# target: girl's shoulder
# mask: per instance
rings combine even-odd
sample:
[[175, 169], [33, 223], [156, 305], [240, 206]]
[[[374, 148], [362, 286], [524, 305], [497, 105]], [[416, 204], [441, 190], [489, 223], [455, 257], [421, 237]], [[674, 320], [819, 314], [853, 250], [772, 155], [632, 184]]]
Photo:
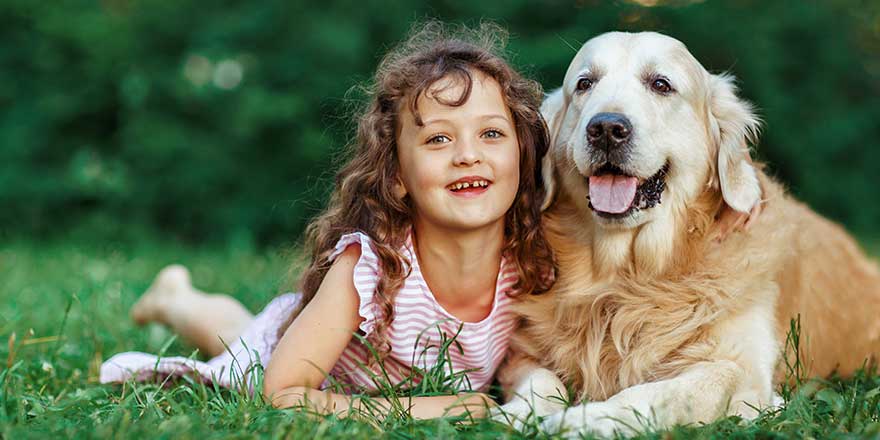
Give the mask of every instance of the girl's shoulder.
[[359, 330], [365, 335], [371, 334], [377, 324], [378, 312], [374, 302], [375, 292], [378, 286], [381, 269], [379, 265], [379, 260], [375, 252], [372, 241], [368, 235], [362, 232], [351, 232], [340, 237], [328, 259], [332, 262], [351, 246], [360, 245], [360, 255], [354, 267], [352, 276], [359, 299], [358, 313], [363, 319], [359, 326]]
[[378, 262], [371, 240], [364, 232], [354, 232], [342, 235], [335, 245], [334, 249], [328, 258], [331, 262], [334, 260], [347, 249], [350, 245], [360, 245], [361, 251], [361, 258]]

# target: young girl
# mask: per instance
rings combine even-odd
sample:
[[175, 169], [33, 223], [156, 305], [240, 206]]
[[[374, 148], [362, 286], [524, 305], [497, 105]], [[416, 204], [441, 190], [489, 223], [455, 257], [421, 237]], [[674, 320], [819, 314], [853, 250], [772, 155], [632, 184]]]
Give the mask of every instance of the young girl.
[[308, 226], [306, 243], [313, 259], [301, 278], [302, 293], [278, 296], [256, 318], [229, 296], [205, 294], [192, 288], [187, 271], [178, 265], [164, 269], [131, 312], [136, 323], [156, 321], [166, 324], [214, 358], [206, 362], [133, 353], [120, 353], [102, 364], [102, 383], [186, 373], [227, 386], [237, 385], [257, 360], [266, 365], [263, 391], [277, 407], [308, 405], [320, 412], [343, 414], [361, 403], [350, 395], [327, 391], [328, 375], [349, 390], [376, 390], [376, 377], [395, 383], [410, 375], [414, 367], [429, 369], [437, 363], [437, 345], [444, 336], [457, 341], [447, 354], [454, 374], [461, 374], [460, 396], [415, 397], [406, 402], [417, 419], [469, 411], [478, 416], [491, 400], [474, 391], [485, 391], [504, 356], [515, 321], [509, 308], [513, 295], [540, 293], [549, 287], [555, 266], [540, 227], [541, 180], [539, 163], [548, 146], [548, 134], [538, 109], [542, 98], [540, 85], [517, 74], [497, 53], [500, 30], [490, 26], [459, 38], [447, 36], [438, 24], [429, 24], [382, 60], [375, 75], [370, 104], [359, 120], [354, 156], [337, 175], [335, 190], [325, 212]]

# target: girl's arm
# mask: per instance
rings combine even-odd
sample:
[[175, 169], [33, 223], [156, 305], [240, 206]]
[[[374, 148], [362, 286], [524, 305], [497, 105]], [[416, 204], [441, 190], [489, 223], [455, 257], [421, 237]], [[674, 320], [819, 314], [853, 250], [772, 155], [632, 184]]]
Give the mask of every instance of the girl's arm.
[[[350, 408], [368, 409], [359, 399], [354, 401], [350, 396], [318, 390], [325, 377], [325, 373], [331, 370], [348, 344], [363, 318], [358, 315], [359, 299], [353, 280], [354, 268], [360, 256], [360, 246], [352, 245], [338, 256], [328, 271], [315, 295], [289, 327], [278, 343], [264, 374], [264, 395], [269, 396], [274, 406], [280, 408], [307, 406], [323, 414], [334, 413], [344, 416]], [[486, 407], [493, 402], [487, 396], [477, 393], [465, 393], [460, 395], [400, 398], [401, 404], [409, 408], [414, 418], [429, 418], [459, 414], [469, 411], [476, 417], [482, 416]], [[387, 399], [375, 398], [371, 402], [390, 409], [390, 403]]]
[[[369, 398], [370, 403], [366, 403], [359, 398], [341, 394], [318, 390], [307, 387], [290, 387], [282, 390], [273, 396], [272, 402], [275, 407], [280, 408], [306, 406], [321, 414], [335, 413], [337, 416], [346, 417], [350, 408], [356, 413], [368, 414], [377, 409], [386, 414], [391, 412], [392, 402], [385, 398]], [[487, 409], [496, 405], [486, 394], [473, 392], [455, 395], [414, 397], [398, 397], [401, 408], [409, 410], [409, 414], [416, 419], [427, 419], [448, 416], [455, 416], [468, 413], [475, 418], [486, 417]]]
[[264, 376], [264, 395], [271, 396], [284, 388], [297, 387], [318, 388], [324, 380], [325, 374], [331, 370], [349, 342], [361, 321], [358, 311], [359, 300], [353, 279], [354, 268], [360, 256], [360, 245], [352, 245], [336, 258], [315, 295], [291, 324], [279, 341], [266, 368]]

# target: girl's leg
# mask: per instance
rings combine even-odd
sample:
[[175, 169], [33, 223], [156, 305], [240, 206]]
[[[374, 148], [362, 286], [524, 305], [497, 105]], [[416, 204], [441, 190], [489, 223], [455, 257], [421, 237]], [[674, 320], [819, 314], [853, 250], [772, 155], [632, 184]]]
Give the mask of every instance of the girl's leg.
[[229, 345], [236, 341], [254, 317], [243, 305], [230, 296], [221, 294], [207, 294], [192, 287], [189, 271], [182, 265], [170, 265], [161, 270], [150, 287], [130, 310], [131, 317], [139, 326], [154, 321], [167, 325], [186, 341], [210, 356], [215, 356], [225, 351], [224, 343]]

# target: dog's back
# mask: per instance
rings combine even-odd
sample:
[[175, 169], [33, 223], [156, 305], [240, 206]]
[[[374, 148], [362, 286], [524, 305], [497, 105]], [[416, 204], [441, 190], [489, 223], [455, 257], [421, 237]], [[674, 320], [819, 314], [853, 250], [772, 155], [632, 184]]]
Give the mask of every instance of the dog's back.
[[[776, 197], [768, 203], [778, 205], [774, 218], [760, 219], [775, 224], [787, 225], [788, 236], [781, 244], [789, 246], [790, 252], [777, 278], [780, 288], [777, 312], [779, 338], [785, 338], [791, 330], [791, 320], [799, 317], [799, 350], [804, 376], [826, 376], [835, 370], [844, 376], [849, 375], [865, 364], [866, 359], [880, 357], [880, 271], [875, 261], [868, 259], [853, 238], [840, 226], [822, 217], [800, 202], [782, 193], [775, 184], [765, 184]], [[788, 362], [794, 363], [794, 351], [789, 338]], [[781, 367], [778, 372], [781, 378], [787, 372]]]

